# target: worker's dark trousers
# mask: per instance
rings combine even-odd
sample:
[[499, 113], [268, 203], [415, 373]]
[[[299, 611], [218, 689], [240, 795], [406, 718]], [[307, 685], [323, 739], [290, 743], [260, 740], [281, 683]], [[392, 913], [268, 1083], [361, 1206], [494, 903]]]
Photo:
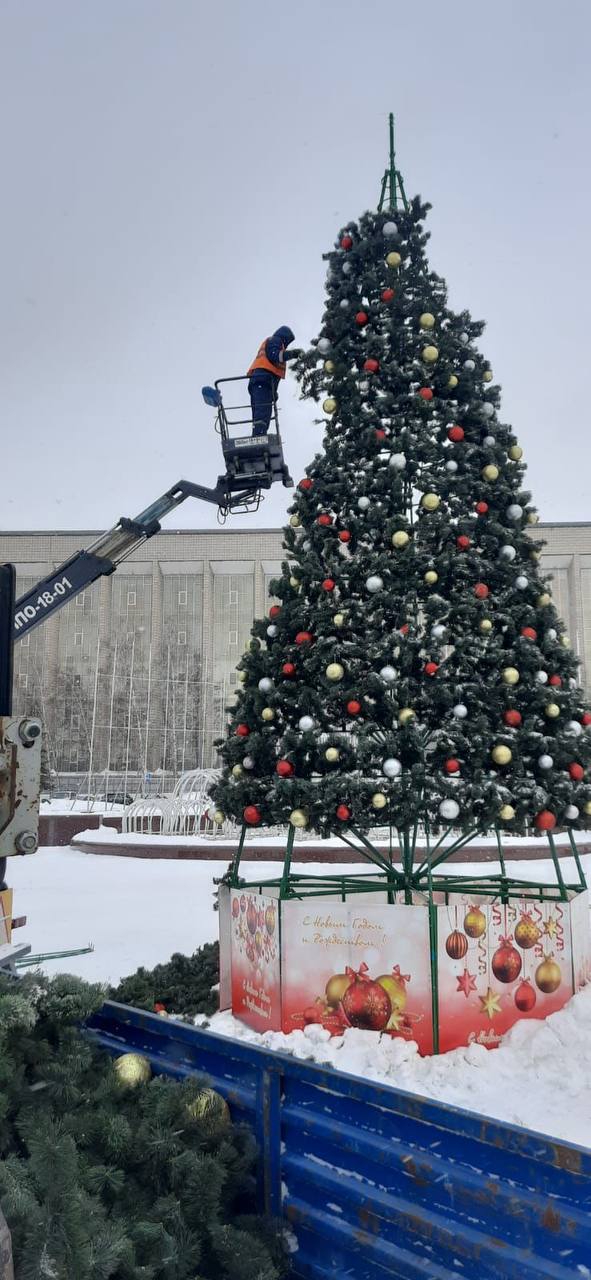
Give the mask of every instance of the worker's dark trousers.
[[248, 384], [248, 388], [252, 407], [253, 429], [253, 437], [266, 434], [269, 429], [276, 392], [277, 379], [271, 373], [264, 370], [257, 370], [251, 377]]

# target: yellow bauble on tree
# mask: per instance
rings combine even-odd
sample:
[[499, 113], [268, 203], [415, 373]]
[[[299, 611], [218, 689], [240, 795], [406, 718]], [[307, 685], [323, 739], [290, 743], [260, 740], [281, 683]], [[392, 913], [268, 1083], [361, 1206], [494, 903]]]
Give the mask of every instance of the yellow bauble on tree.
[[332, 415], [336, 411], [337, 403], [335, 399], [331, 397], [324, 400], [322, 407], [324, 413]]
[[543, 592], [538, 598], [537, 602], [538, 606], [542, 608], [547, 606], [551, 604], [551, 595], [547, 592]]
[[213, 815], [213, 822], [217, 825], [221, 825], [225, 822], [225, 817], [224, 813], [220, 810], [216, 810]]
[[509, 804], [504, 804], [501, 808], [499, 812], [499, 817], [504, 821], [508, 821], [512, 820], [515, 816], [515, 810], [513, 806]]
[[560, 714], [560, 707], [555, 703], [550, 703], [545, 706], [544, 712], [547, 718], [551, 718], [552, 719], [557, 718]]
[[344, 667], [339, 663], [334, 662], [327, 665], [325, 673], [328, 679], [332, 681], [340, 681], [344, 675]]
[[325, 752], [325, 758], [329, 763], [333, 763], [339, 760], [340, 756], [339, 750], [335, 747], [329, 747]]
[[497, 764], [504, 765], [510, 762], [512, 758], [512, 752], [506, 745], [499, 744], [492, 749], [491, 754], [493, 761]]
[[264, 707], [261, 713], [262, 720], [266, 722], [271, 722], [275, 717], [275, 713], [273, 709], [269, 707]]
[[479, 628], [482, 632], [486, 633], [491, 630], [493, 625], [491, 620], [487, 618], [483, 618], [479, 624]]
[[379, 810], [387, 806], [387, 798], [385, 794], [377, 792], [373, 794], [371, 802], [374, 809]]
[[435, 318], [430, 312], [425, 312], [420, 315], [419, 323], [422, 329], [429, 330], [433, 328], [435, 324]]
[[119, 1082], [127, 1087], [135, 1087], [140, 1084], [147, 1083], [151, 1078], [152, 1072], [150, 1064], [147, 1058], [140, 1054], [130, 1052], [118, 1057], [113, 1065]]
[[289, 523], [292, 528], [296, 528], [300, 527], [301, 523], [299, 516], [296, 514], [292, 514], [289, 519]]
[[499, 475], [499, 469], [493, 464], [487, 464], [482, 470], [482, 477], [488, 481], [495, 481]]
[[427, 363], [433, 363], [438, 360], [439, 353], [438, 349], [433, 345], [426, 345], [422, 351], [422, 359]]
[[300, 586], [300, 581], [296, 577], [292, 575], [289, 580], [290, 585], [294, 590]]
[[562, 634], [560, 638], [560, 642], [563, 647], [570, 647], [570, 639], [566, 634]]
[[201, 1122], [204, 1129], [209, 1133], [214, 1132], [219, 1128], [225, 1127], [231, 1123], [230, 1111], [226, 1100], [216, 1091], [210, 1088], [203, 1088], [192, 1101], [187, 1103], [186, 1109], [188, 1114]]
[[291, 825], [297, 828], [305, 828], [308, 824], [308, 816], [302, 809], [295, 809], [290, 814], [289, 821]]
[[487, 382], [491, 382], [493, 378], [493, 374], [492, 370], [488, 369], [483, 372], [483, 381]]
[[345, 621], [345, 615], [342, 613], [336, 613], [333, 618], [333, 623], [335, 627], [340, 628], [344, 625]]
[[248, 674], [246, 670], [240, 669], [237, 673], [237, 677], [240, 683], [245, 682], [248, 678]]
[[415, 710], [409, 707], [406, 707], [401, 709], [398, 716], [398, 720], [401, 725], [404, 725], [408, 723], [415, 717]]
[[502, 678], [504, 682], [509, 685], [516, 685], [519, 681], [519, 673], [517, 669], [510, 666], [502, 670]]
[[532, 525], [537, 525], [539, 521], [539, 515], [535, 512], [529, 512], [527, 518], [527, 524]]
[[514, 461], [518, 461], [522, 458], [523, 454], [523, 449], [518, 445], [514, 445], [509, 448], [508, 453], [509, 458]]
[[457, 387], [458, 383], [458, 378], [455, 374], [451, 374], [449, 378], [447, 384], [448, 388], [453, 389]]
[[587, 816], [591, 814], [591, 801], [586, 801], [583, 805], [583, 810]]
[[440, 504], [440, 500], [439, 496], [431, 492], [427, 492], [421, 498], [421, 506], [426, 510], [431, 512], [436, 510]]
[[428, 570], [424, 575], [424, 581], [429, 585], [434, 585], [438, 580], [438, 574], [433, 570]]
[[396, 549], [404, 548], [409, 542], [409, 534], [402, 530], [398, 530], [392, 536], [392, 544]]
[[391, 267], [396, 267], [400, 266], [402, 260], [400, 255], [397, 251], [393, 251], [387, 254], [386, 261], [387, 265]]
[[231, 771], [234, 778], [240, 778], [243, 774], [243, 768], [239, 763], [233, 766]]
[[332, 374], [334, 372], [335, 368], [334, 362], [330, 360], [326, 360], [324, 363], [324, 370], [328, 373]]

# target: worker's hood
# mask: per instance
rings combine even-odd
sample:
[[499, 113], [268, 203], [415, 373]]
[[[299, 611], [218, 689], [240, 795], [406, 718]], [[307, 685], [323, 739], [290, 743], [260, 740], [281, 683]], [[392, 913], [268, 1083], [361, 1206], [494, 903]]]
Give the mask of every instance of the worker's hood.
[[295, 336], [292, 330], [287, 326], [280, 326], [275, 332], [273, 336], [279, 338], [287, 345], [293, 341]]

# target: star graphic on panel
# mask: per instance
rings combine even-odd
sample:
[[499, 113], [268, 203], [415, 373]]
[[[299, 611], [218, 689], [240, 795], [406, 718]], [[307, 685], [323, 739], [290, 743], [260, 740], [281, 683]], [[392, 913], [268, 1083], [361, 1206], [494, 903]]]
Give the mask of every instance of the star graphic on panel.
[[554, 917], [550, 917], [545, 921], [543, 930], [544, 934], [552, 938], [556, 937], [557, 931], [557, 926], [558, 922]]
[[485, 996], [480, 996], [481, 1012], [487, 1015], [491, 1022], [495, 1013], [501, 1012], [499, 1001], [500, 999], [500, 993], [494, 992], [489, 986]]
[[461, 976], [457, 976], [457, 992], [463, 992], [466, 998], [468, 998], [470, 992], [476, 989], [476, 977], [468, 972], [468, 968], [465, 968], [463, 973]]

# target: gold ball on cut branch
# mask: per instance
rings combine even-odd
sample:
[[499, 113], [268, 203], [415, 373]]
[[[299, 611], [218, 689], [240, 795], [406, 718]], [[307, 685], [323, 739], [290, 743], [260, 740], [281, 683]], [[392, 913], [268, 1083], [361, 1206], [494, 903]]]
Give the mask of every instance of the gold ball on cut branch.
[[296, 588], [300, 586], [300, 580], [293, 576], [291, 576], [289, 580], [289, 583], [291, 587], [295, 589]]
[[296, 528], [300, 527], [301, 523], [299, 516], [296, 514], [292, 514], [289, 519], [289, 523], [292, 528]]
[[503, 682], [510, 685], [516, 685], [519, 681], [519, 673], [517, 669], [513, 667], [508, 667], [502, 670], [502, 676]]
[[300, 809], [295, 809], [290, 814], [289, 821], [291, 825], [297, 828], [305, 828], [308, 824], [308, 818], [306, 813]]
[[232, 767], [232, 776], [236, 778], [240, 778], [243, 773], [243, 767], [239, 764], [237, 764]]
[[273, 709], [269, 707], [264, 707], [261, 713], [262, 721], [268, 722], [272, 721], [275, 717], [275, 713]]
[[430, 570], [425, 573], [424, 577], [424, 581], [429, 585], [434, 585], [438, 580], [438, 574], [434, 570]]
[[555, 703], [550, 703], [545, 706], [544, 712], [547, 718], [557, 718], [560, 714], [560, 707]]
[[398, 267], [402, 261], [401, 256], [397, 251], [393, 251], [388, 254], [386, 258], [386, 262], [389, 266], [394, 267]]
[[408, 723], [415, 717], [415, 710], [409, 707], [406, 707], [401, 709], [398, 716], [398, 720], [400, 724], [404, 725]]
[[149, 1060], [142, 1055], [130, 1052], [122, 1055], [115, 1061], [114, 1068], [120, 1083], [131, 1088], [141, 1084], [146, 1083], [150, 1080], [152, 1072]]
[[508, 455], [511, 460], [518, 461], [522, 458], [523, 454], [523, 449], [519, 445], [515, 445], [510, 447], [508, 451]]
[[335, 627], [339, 628], [343, 626], [345, 622], [345, 615], [341, 613], [336, 613], [333, 618], [333, 623]]
[[512, 752], [507, 746], [500, 744], [492, 749], [491, 754], [493, 761], [498, 764], [504, 765], [510, 762], [512, 758]]
[[336, 762], [340, 758], [340, 754], [339, 750], [335, 747], [329, 747], [325, 752], [325, 756], [326, 760], [330, 763]]
[[327, 373], [331, 374], [334, 372], [335, 368], [334, 362], [330, 360], [326, 360], [324, 363], [324, 369]]
[[324, 413], [328, 414], [332, 414], [336, 411], [337, 403], [335, 399], [329, 396], [323, 403], [322, 407]]
[[499, 469], [493, 464], [487, 464], [482, 470], [482, 477], [488, 481], [493, 481], [497, 479], [499, 475]]
[[488, 369], [483, 372], [483, 381], [487, 382], [491, 382], [493, 378], [493, 374], [492, 370]]
[[499, 817], [504, 821], [508, 821], [512, 820], [515, 816], [515, 810], [513, 806], [509, 804], [504, 804], [501, 808], [499, 812]]
[[447, 385], [449, 389], [454, 389], [458, 384], [458, 377], [453, 374], [449, 377]]
[[438, 359], [439, 353], [438, 349], [433, 345], [426, 345], [422, 351], [422, 359], [427, 363], [433, 363]]
[[325, 673], [328, 679], [332, 681], [340, 681], [344, 675], [344, 667], [339, 663], [334, 662], [327, 665]]
[[419, 319], [419, 323], [422, 329], [432, 329], [435, 324], [435, 318], [430, 312], [422, 313]]
[[221, 825], [225, 822], [225, 817], [224, 813], [220, 810], [216, 810], [213, 815], [213, 822], [217, 825]]
[[221, 1094], [210, 1088], [203, 1088], [191, 1102], [187, 1103], [186, 1110], [191, 1117], [201, 1121], [206, 1131], [211, 1132], [218, 1128], [228, 1126], [231, 1122], [230, 1111], [227, 1103]]
[[535, 512], [529, 512], [527, 516], [527, 524], [532, 525], [537, 525], [539, 521], [539, 515]]
[[440, 504], [440, 499], [438, 495], [431, 492], [429, 492], [422, 495], [421, 500], [421, 506], [426, 510], [431, 512], [436, 510]]
[[248, 674], [246, 670], [239, 670], [237, 673], [237, 677], [240, 683], [247, 682]]
[[325, 995], [327, 1003], [333, 1008], [338, 1008], [343, 997], [346, 991], [354, 979], [345, 974], [335, 974], [328, 980], [325, 990]]
[[392, 536], [392, 545], [396, 548], [402, 548], [406, 546], [410, 540], [408, 533], [402, 530], [398, 530]]
[[493, 625], [491, 620], [488, 618], [483, 618], [479, 624], [479, 628], [482, 632], [486, 633], [491, 630]]
[[542, 608], [550, 605], [551, 601], [551, 595], [547, 592], [543, 592], [538, 598], [537, 602], [538, 606]]
[[373, 808], [379, 810], [387, 806], [387, 798], [385, 794], [377, 792], [373, 794], [371, 803]]

